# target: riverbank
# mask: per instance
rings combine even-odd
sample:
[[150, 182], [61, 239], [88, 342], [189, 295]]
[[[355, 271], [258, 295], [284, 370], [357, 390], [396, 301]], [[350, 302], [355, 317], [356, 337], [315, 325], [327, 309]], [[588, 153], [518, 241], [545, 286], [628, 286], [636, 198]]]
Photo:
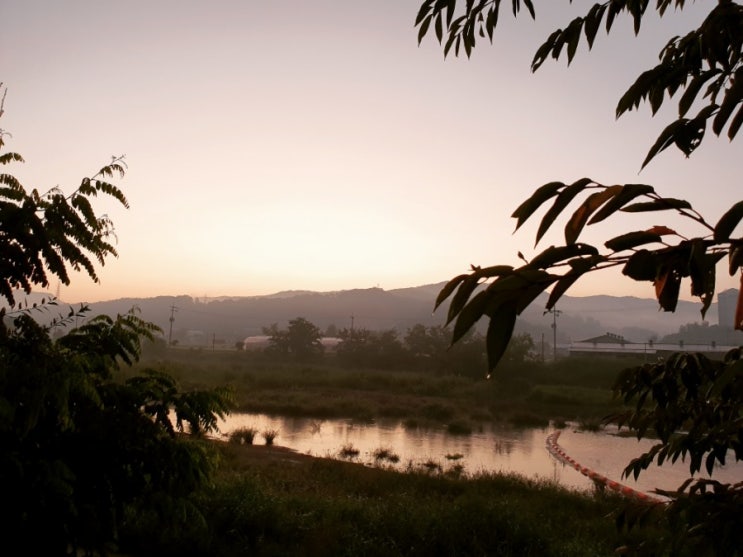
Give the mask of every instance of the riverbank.
[[438, 473], [405, 473], [303, 455], [279, 447], [237, 445], [220, 442], [209, 443], [219, 461], [214, 483], [190, 500], [203, 518], [169, 530], [147, 531], [145, 516], [131, 523], [124, 550], [131, 554], [231, 556], [235, 555], [370, 556], [502, 555], [507, 556], [614, 556], [616, 547], [636, 541], [617, 531], [612, 514], [622, 502], [613, 497], [596, 497], [566, 490], [545, 482], [529, 481], [517, 476], [483, 475], [471, 478], [458, 478]]

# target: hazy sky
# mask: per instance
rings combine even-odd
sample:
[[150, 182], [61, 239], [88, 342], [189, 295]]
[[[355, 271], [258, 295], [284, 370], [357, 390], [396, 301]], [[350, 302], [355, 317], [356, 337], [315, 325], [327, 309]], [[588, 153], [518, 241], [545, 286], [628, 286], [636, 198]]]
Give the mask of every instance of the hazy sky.
[[[659, 22], [650, 17], [638, 40], [631, 40], [631, 22], [623, 18], [609, 37], [601, 33], [590, 56], [583, 45], [573, 65], [548, 62], [533, 76], [528, 65], [540, 41], [593, 2], [539, 2], [537, 23], [523, 17], [516, 22], [505, 9], [494, 47], [482, 42], [471, 59], [446, 59], [431, 37], [419, 48], [414, 24], [417, 0], [292, 0], [178, 1], [2, 0], [0, 7], [0, 80], [9, 88], [1, 127], [13, 134], [7, 147], [22, 154], [27, 163], [9, 168], [28, 187], [44, 191], [57, 185], [70, 192], [114, 155], [126, 155], [129, 172], [121, 184], [132, 206], [129, 211], [105, 201], [99, 205], [116, 223], [119, 256], [101, 269], [101, 285], [79, 276], [60, 293], [66, 302], [167, 294], [201, 296], [266, 294], [288, 289], [334, 290], [378, 286], [387, 289], [439, 282], [467, 270], [470, 264], [518, 263], [517, 250], [529, 256], [562, 239], [551, 235], [534, 251], [534, 223], [513, 235], [512, 210], [538, 186], [552, 180], [573, 181], [585, 175], [604, 183], [644, 182], [667, 195], [686, 198], [713, 222], [740, 196], [741, 159], [738, 144], [710, 136], [690, 160], [670, 148], [638, 176], [643, 157], [676, 106], [652, 120], [647, 106], [615, 121], [615, 103], [639, 72], [653, 65], [666, 38], [697, 26], [710, 2], [700, 2]], [[604, 274], [583, 281], [568, 292], [573, 295], [604, 293], [652, 296], [652, 287]], [[682, 225], [666, 215], [618, 219], [584, 237], [594, 243], [630, 226]], [[737, 284], [721, 268], [719, 290]]]

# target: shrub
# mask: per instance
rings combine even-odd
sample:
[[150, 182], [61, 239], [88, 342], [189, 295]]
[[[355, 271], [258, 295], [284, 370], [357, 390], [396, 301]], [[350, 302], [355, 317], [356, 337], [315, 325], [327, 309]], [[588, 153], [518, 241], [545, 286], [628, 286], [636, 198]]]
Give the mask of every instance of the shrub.
[[279, 434], [278, 430], [272, 429], [268, 429], [270, 430], [265, 430], [262, 434], [266, 445], [273, 445], [274, 441]]
[[350, 442], [341, 447], [339, 454], [340, 458], [345, 458], [352, 459], [358, 457], [360, 451], [354, 447]]
[[255, 437], [258, 432], [258, 430], [252, 427], [241, 427], [232, 431], [229, 435], [229, 440], [231, 443], [252, 445]]
[[377, 448], [373, 453], [374, 459], [378, 462], [383, 461], [387, 461], [391, 463], [395, 463], [399, 462], [399, 456], [390, 449], [386, 448]]

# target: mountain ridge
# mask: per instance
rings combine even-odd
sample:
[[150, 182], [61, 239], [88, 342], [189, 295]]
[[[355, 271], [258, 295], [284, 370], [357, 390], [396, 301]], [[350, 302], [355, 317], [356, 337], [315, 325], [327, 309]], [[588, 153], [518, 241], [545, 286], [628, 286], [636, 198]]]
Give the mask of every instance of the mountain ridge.
[[[447, 302], [433, 312], [436, 295], [446, 282], [411, 287], [386, 290], [378, 287], [331, 291], [292, 290], [257, 296], [224, 296], [200, 299], [185, 295], [142, 298], [126, 297], [91, 303], [89, 315], [125, 313], [134, 306], [138, 307], [143, 318], [160, 326], [166, 335], [183, 342], [196, 344], [217, 339], [228, 344], [261, 333], [263, 328], [275, 323], [282, 327], [295, 317], [304, 317], [325, 331], [331, 324], [337, 329], [353, 327], [376, 330], [395, 329], [402, 335], [417, 322], [427, 326], [445, 325]], [[581, 340], [607, 332], [623, 335], [629, 340], [641, 342], [675, 332], [683, 325], [703, 322], [700, 312], [701, 303], [680, 300], [675, 313], [659, 312], [656, 299], [630, 296], [597, 295], [581, 297], [563, 296], [558, 305], [560, 311], [558, 316], [544, 312], [548, 294], [543, 294], [518, 318], [516, 332], [529, 332], [537, 341], [542, 335], [550, 342], [553, 337], [552, 323], [557, 324], [557, 343]], [[713, 302], [707, 314], [706, 322], [717, 323], [717, 302]], [[485, 322], [477, 325], [483, 331]], [[174, 320], [170, 331], [171, 312]]]

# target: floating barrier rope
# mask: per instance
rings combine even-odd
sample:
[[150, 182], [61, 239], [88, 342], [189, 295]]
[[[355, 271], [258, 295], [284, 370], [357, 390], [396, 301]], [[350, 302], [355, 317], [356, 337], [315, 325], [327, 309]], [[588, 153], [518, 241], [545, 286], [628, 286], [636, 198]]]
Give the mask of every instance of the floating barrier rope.
[[557, 441], [560, 435], [561, 431], [556, 431], [549, 435], [546, 440], [546, 446], [551, 455], [563, 463], [574, 468], [576, 470], [593, 481], [598, 487], [605, 487], [624, 496], [633, 498], [650, 503], [664, 503], [662, 500], [610, 479], [602, 475], [595, 471], [583, 466], [568, 455], [565, 452], [559, 445]]

